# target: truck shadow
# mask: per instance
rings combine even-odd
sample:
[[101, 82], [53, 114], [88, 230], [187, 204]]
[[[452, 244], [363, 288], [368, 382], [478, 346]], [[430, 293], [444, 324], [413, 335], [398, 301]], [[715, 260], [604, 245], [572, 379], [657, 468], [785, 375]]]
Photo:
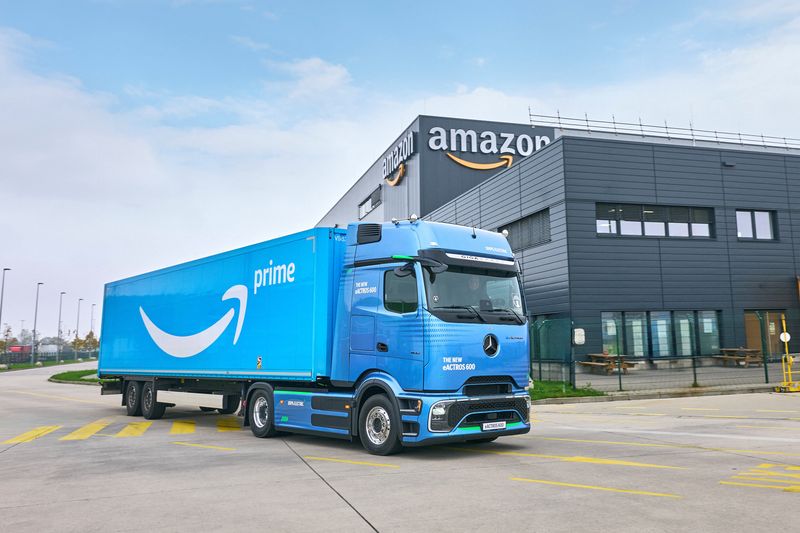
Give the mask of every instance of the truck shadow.
[[[482, 455], [500, 455], [522, 453], [528, 450], [524, 445], [511, 442], [496, 441], [488, 443], [447, 443], [418, 447], [405, 447], [397, 454], [385, 458], [396, 457], [405, 461], [426, 461], [434, 459], [440, 460], [450, 456], [462, 462], [472, 456], [478, 461]], [[313, 436], [293, 434], [286, 434], [279, 437], [290, 445], [311, 445], [323, 449], [328, 453], [345, 452], [354, 452], [362, 454], [366, 457], [381, 458], [381, 456], [369, 455], [363, 447], [357, 438], [352, 441]], [[307, 449], [302, 453], [308, 453]], [[363, 459], [367, 462], [371, 459]]]

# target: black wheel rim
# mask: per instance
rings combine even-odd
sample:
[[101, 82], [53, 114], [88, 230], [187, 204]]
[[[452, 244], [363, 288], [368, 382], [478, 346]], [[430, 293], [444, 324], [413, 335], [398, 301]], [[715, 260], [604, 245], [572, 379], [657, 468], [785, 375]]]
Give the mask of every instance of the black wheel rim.
[[145, 391], [142, 402], [143, 404], [143, 408], [147, 411], [149, 411], [151, 406], [152, 400], [152, 392], [149, 388]]

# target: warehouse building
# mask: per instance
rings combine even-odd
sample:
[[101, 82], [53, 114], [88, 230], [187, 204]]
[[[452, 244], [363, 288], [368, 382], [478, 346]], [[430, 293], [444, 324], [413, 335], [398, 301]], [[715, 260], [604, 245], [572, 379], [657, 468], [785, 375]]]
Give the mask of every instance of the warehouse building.
[[[343, 225], [354, 220], [382, 221], [416, 214], [430, 220], [509, 231], [509, 240], [520, 262], [528, 314], [540, 358], [563, 357], [571, 325], [586, 330], [586, 345], [574, 347], [577, 360], [588, 353], [621, 353], [654, 361], [666, 357], [715, 354], [725, 347], [743, 347], [778, 355], [784, 348], [778, 337], [783, 330], [782, 315], [787, 318], [787, 330], [800, 336], [800, 303], [798, 299], [800, 246], [800, 145], [797, 141], [717, 135], [693, 130], [656, 132], [641, 126], [636, 134], [632, 128], [554, 123], [515, 124], [419, 116], [320, 221], [321, 226]], [[790, 348], [796, 352], [800, 347], [793, 339]]]

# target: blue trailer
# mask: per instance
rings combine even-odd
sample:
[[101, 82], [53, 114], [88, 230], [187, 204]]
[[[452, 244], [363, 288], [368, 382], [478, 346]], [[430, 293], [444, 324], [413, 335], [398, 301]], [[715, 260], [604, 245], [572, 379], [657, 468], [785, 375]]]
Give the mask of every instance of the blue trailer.
[[528, 391], [529, 349], [528, 327], [516, 262], [505, 237], [498, 233], [446, 224], [412, 220], [353, 224], [346, 229], [318, 228], [107, 284], [105, 290], [98, 375], [113, 380], [102, 385], [103, 394], [121, 393], [128, 415], [159, 419], [167, 407], [190, 397], [204, 408], [239, 413], [256, 437], [270, 437], [281, 431], [359, 439], [370, 453], [385, 455], [412, 446], [451, 441], [485, 441], [530, 431]]

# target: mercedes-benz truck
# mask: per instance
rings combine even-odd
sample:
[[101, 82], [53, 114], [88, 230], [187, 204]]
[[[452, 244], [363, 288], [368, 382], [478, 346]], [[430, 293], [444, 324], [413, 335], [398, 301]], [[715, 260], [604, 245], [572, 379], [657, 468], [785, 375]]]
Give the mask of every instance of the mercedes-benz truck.
[[238, 412], [256, 437], [271, 437], [282, 431], [360, 440], [370, 453], [383, 455], [397, 452], [402, 447], [458, 441], [485, 441], [529, 431], [529, 334], [518, 268], [506, 238], [498, 232], [412, 219], [404, 221], [350, 224], [347, 229], [317, 228], [107, 284], [105, 289], [98, 375], [105, 380], [103, 394], [120, 393], [128, 415], [154, 419], [162, 417], [167, 407], [183, 402], [230, 414]]

